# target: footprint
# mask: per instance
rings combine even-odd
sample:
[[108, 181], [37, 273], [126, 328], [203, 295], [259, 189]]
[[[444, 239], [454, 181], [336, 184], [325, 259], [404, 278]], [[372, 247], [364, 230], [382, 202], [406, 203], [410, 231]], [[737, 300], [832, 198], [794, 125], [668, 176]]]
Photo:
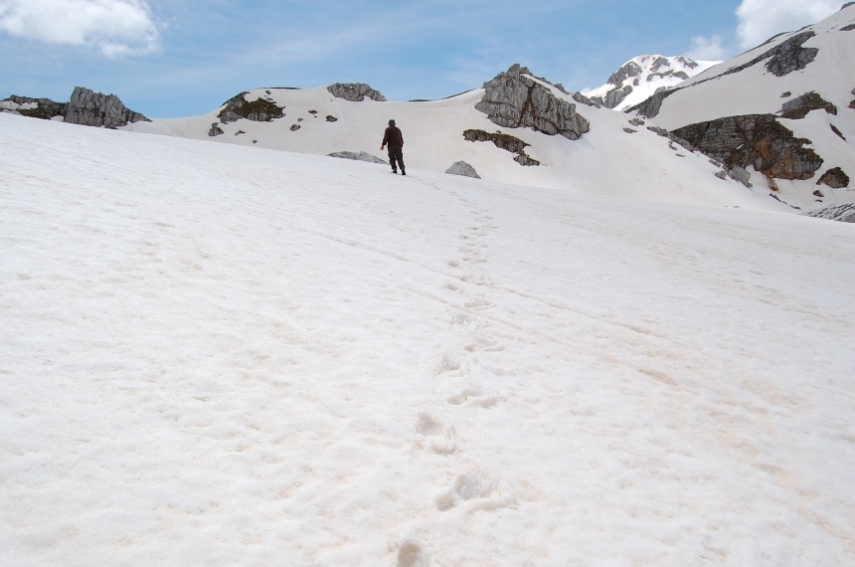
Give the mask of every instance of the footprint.
[[459, 267], [459, 263], [456, 261], [449, 261], [448, 264], [450, 266], [454, 268], [455, 268]]
[[461, 405], [465, 404], [469, 406], [476, 406], [486, 408], [494, 407], [501, 399], [498, 394], [494, 393], [483, 395], [477, 390], [469, 388], [458, 394], [447, 399], [447, 402], [452, 405]]
[[446, 511], [452, 508], [462, 501], [466, 501], [486, 497], [490, 495], [492, 488], [489, 483], [479, 476], [473, 473], [459, 475], [455, 480], [452, 486], [437, 497], [436, 502], [437, 509], [441, 511]]
[[467, 512], [472, 513], [479, 511], [493, 511], [505, 508], [516, 508], [518, 504], [518, 499], [510, 485], [503, 481], [497, 484], [477, 474], [471, 473], [458, 476], [451, 487], [438, 496], [435, 501], [438, 510], [447, 511], [462, 503], [468, 503]]
[[468, 301], [464, 303], [464, 307], [468, 309], [479, 310], [487, 309], [493, 306], [491, 302], [481, 299], [473, 299], [475, 300]]
[[419, 415], [416, 426], [416, 433], [423, 437], [417, 443], [418, 446], [424, 446], [425, 442], [434, 453], [441, 455], [451, 455], [457, 451], [457, 447], [454, 439], [455, 435], [455, 431], [453, 427], [448, 427], [428, 413], [424, 412]]
[[464, 350], [471, 352], [478, 351], [495, 352], [499, 352], [504, 350], [504, 345], [488, 339], [481, 338], [476, 340], [474, 344], [465, 345]]
[[414, 542], [408, 541], [399, 546], [398, 554], [397, 567], [428, 567], [429, 563], [428, 557], [419, 545]]

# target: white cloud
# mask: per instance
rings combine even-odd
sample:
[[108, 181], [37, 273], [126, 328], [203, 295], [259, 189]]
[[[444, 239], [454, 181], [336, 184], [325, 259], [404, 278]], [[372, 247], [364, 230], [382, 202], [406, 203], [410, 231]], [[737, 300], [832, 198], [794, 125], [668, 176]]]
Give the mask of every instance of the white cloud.
[[0, 30], [16, 36], [57, 44], [83, 45], [96, 47], [106, 56], [151, 52], [158, 47], [159, 34], [147, 3], [142, 0], [0, 0]]
[[725, 50], [722, 46], [722, 38], [716, 34], [710, 37], [697, 36], [692, 38], [692, 46], [689, 52], [686, 53], [686, 56], [697, 61], [721, 61], [726, 58], [726, 54]]
[[844, 0], [743, 0], [736, 13], [739, 22], [737, 32], [740, 44], [743, 49], [749, 49], [759, 45], [771, 37], [779, 33], [796, 30], [806, 25], [815, 23], [829, 16], [839, 10]]

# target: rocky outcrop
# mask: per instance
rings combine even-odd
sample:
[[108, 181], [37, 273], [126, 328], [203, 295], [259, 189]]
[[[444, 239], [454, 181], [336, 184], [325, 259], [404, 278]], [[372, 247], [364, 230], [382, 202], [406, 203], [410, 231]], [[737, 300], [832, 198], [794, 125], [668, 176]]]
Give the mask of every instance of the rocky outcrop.
[[213, 122], [209, 130], [208, 135], [210, 137], [214, 137], [225, 134], [224, 133], [224, 131], [219, 127], [219, 123], [217, 122]]
[[746, 115], [724, 118], [690, 125], [674, 130], [672, 134], [685, 141], [693, 147], [727, 166], [730, 171], [736, 167], [746, 168], [751, 167], [770, 178], [803, 180], [812, 178], [824, 161], [813, 149], [803, 147], [811, 142], [807, 139], [797, 138], [772, 115]]
[[679, 88], [667, 89], [657, 90], [655, 94], [650, 97], [643, 102], [628, 109], [624, 112], [630, 113], [634, 112], [638, 115], [649, 119], [654, 118], [659, 114], [662, 104], [665, 99], [679, 90]]
[[65, 118], [65, 122], [75, 124], [98, 127], [115, 128], [139, 121], [151, 121], [143, 115], [127, 109], [119, 98], [112, 94], [106, 95], [81, 87], [76, 87], [72, 94]]
[[326, 117], [326, 121], [331, 123], [336, 122], [339, 120], [335, 117], [331, 115], [327, 115]]
[[458, 175], [480, 179], [480, 177], [477, 173], [475, 169], [469, 164], [463, 161], [456, 161], [450, 168], [445, 171], [446, 174]]
[[8, 98], [0, 101], [0, 111], [16, 113], [24, 116], [50, 120], [57, 117], [65, 118], [68, 110], [68, 103], [58, 103], [52, 100], [45, 98], [41, 98], [37, 99], [23, 96], [12, 95]]
[[846, 188], [849, 186], [850, 180], [847, 174], [839, 167], [831, 168], [823, 174], [817, 182], [817, 185], [823, 184], [829, 187], [836, 189]]
[[555, 96], [549, 88], [533, 79], [528, 69], [515, 64], [505, 73], [500, 74], [492, 80], [484, 84], [485, 93], [481, 101], [476, 104], [476, 109], [485, 113], [492, 122], [500, 126], [511, 128], [526, 127], [550, 135], [560, 135], [574, 141], [590, 130], [590, 123], [575, 111], [576, 105]]
[[836, 221], [840, 222], [855, 223], [855, 204], [849, 203], [847, 204], [830, 206], [822, 209], [805, 213], [806, 216]]
[[360, 83], [337, 83], [329, 86], [327, 89], [333, 96], [354, 102], [362, 102], [366, 97], [371, 100], [379, 102], [385, 102], [386, 98], [378, 91], [372, 88], [368, 84]]
[[782, 77], [796, 71], [802, 70], [815, 60], [819, 52], [818, 48], [804, 48], [803, 44], [816, 35], [815, 31], [805, 31], [790, 38], [754, 59], [744, 64], [728, 70], [722, 76], [740, 72], [761, 62], [766, 61], [766, 69], [775, 76]]
[[837, 115], [838, 111], [835, 105], [823, 99], [820, 95], [815, 92], [809, 92], [783, 104], [781, 114], [783, 118], [792, 119], [804, 119], [812, 110], [824, 109], [828, 114]]
[[578, 103], [583, 104], [587, 106], [600, 108], [602, 105], [602, 103], [587, 97], [580, 92], [576, 92], [572, 94], [572, 98]]
[[840, 31], [851, 31], [855, 30], [855, 24], [850, 24], [842, 28], [840, 28]]
[[224, 123], [228, 123], [235, 122], [241, 119], [245, 119], [258, 122], [267, 122], [284, 117], [284, 107], [280, 107], [271, 101], [260, 98], [254, 101], [250, 102], [245, 99], [248, 93], [244, 92], [227, 101], [218, 115], [219, 119]]
[[333, 157], [367, 162], [388, 165], [388, 162], [380, 158], [363, 151], [358, 152], [342, 151], [329, 154], [329, 157]]
[[514, 160], [524, 166], [537, 166], [541, 163], [527, 155], [524, 150], [529, 144], [513, 136], [501, 133], [490, 133], [483, 130], [470, 129], [464, 131], [463, 135], [465, 140], [475, 142], [484, 142], [489, 141], [499, 148], [515, 154]]

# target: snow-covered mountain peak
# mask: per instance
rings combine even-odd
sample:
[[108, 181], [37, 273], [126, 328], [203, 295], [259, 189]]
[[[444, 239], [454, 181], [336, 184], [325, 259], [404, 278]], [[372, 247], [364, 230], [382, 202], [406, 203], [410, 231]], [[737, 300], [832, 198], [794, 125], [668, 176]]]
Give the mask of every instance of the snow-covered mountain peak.
[[684, 56], [667, 57], [660, 55], [642, 55], [634, 58], [627, 62], [610, 77], [607, 83], [589, 93], [590, 98], [609, 108], [623, 110], [643, 101], [661, 88], [674, 86], [710, 68], [718, 63], [713, 61], [696, 61]]

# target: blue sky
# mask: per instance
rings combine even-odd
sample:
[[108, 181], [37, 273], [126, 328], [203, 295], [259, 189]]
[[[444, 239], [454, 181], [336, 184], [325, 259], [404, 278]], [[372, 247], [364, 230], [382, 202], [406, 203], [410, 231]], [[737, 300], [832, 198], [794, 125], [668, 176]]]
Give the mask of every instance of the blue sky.
[[367, 82], [392, 100], [443, 97], [478, 86], [517, 61], [533, 71], [574, 91], [601, 85], [625, 61], [640, 54], [731, 56], [773, 34], [818, 20], [840, 7], [840, 0], [544, 0], [528, 3], [493, 0], [362, 0], [358, 2], [315, 0], [0, 0], [0, 97], [17, 94], [67, 100], [76, 84], [118, 95], [131, 108], [152, 117], [188, 116], [208, 112], [241, 90], [265, 86], [311, 87], [336, 82]]

